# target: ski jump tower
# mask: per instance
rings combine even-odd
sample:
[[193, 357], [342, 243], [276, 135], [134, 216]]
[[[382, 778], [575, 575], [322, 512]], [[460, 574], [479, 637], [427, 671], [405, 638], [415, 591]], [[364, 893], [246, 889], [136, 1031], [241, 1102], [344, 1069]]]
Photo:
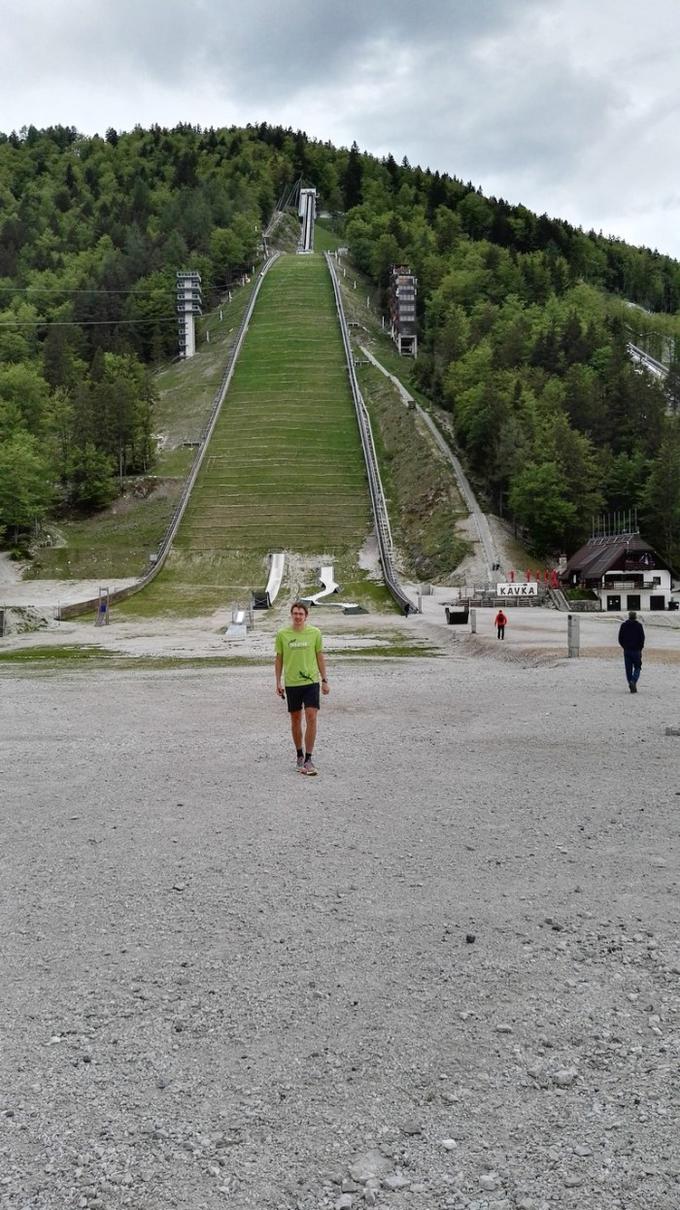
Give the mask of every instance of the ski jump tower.
[[390, 324], [390, 334], [401, 355], [417, 357], [417, 343], [416, 306], [417, 280], [409, 267], [401, 265], [392, 265], [389, 294]]
[[176, 294], [179, 336], [179, 356], [184, 359], [194, 357], [196, 350], [194, 315], [202, 315], [202, 304], [201, 275], [196, 271], [177, 271]]
[[314, 244], [314, 222], [316, 215], [316, 188], [300, 188], [298, 212], [301, 223], [301, 228], [297, 251], [304, 253], [312, 252]]

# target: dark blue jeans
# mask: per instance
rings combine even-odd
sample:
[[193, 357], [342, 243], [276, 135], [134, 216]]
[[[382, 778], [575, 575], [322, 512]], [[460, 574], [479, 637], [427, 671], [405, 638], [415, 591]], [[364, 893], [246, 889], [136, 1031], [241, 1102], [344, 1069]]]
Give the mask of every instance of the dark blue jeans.
[[634, 650], [624, 650], [624, 657], [626, 676], [629, 683], [637, 683], [641, 672], [642, 656], [642, 652]]

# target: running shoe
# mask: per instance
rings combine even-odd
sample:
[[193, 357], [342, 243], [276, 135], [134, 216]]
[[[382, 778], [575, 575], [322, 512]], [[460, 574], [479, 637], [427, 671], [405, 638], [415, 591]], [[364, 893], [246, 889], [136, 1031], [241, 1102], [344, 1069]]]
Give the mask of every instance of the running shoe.
[[305, 756], [301, 755], [296, 757], [296, 767], [297, 771], [301, 772], [303, 768], [304, 762], [304, 757]]
[[308, 776], [317, 776], [317, 770], [310, 758], [306, 758], [304, 762], [301, 769], [301, 774]]

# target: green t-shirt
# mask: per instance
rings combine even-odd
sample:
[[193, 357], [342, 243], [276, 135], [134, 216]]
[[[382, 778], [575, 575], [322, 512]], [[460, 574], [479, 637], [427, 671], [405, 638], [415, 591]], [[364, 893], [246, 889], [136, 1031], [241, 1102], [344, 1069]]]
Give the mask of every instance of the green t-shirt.
[[288, 687], [300, 686], [320, 682], [320, 675], [315, 654], [323, 649], [322, 633], [316, 626], [306, 625], [302, 630], [296, 630], [292, 627], [281, 629], [276, 636], [276, 654], [283, 657], [283, 684]]

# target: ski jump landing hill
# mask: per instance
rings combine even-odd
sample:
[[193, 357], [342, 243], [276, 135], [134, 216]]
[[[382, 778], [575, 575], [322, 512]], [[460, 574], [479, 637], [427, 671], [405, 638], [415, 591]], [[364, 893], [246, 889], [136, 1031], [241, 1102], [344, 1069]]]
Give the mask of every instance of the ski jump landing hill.
[[[175, 556], [183, 556], [187, 579], [202, 577], [205, 567], [213, 568], [215, 589], [223, 602], [232, 581], [219, 567], [242, 557], [261, 566], [269, 555], [269, 581], [263, 593], [265, 606], [274, 601], [284, 576], [284, 550], [312, 556], [356, 554], [363, 544], [373, 515], [385, 580], [404, 613], [416, 608], [401, 589], [393, 565], [391, 532], [368, 416], [358, 388], [339, 288], [331, 266], [315, 253], [300, 256], [273, 255], [262, 267], [187, 483], [152, 568], [136, 584], [111, 597], [120, 600], [156, 581], [159, 589], [176, 582]], [[64, 617], [96, 603], [63, 608]]]

